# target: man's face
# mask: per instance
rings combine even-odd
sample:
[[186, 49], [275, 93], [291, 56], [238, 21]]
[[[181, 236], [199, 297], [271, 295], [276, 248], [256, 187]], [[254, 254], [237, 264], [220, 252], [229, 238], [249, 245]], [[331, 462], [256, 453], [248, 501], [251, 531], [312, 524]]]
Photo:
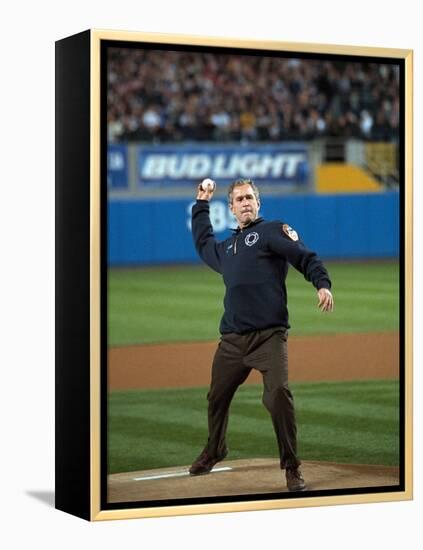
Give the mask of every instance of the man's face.
[[257, 218], [260, 205], [255, 196], [251, 185], [247, 184], [234, 187], [232, 195], [232, 201], [230, 208], [236, 218], [238, 223], [241, 228], [245, 227]]

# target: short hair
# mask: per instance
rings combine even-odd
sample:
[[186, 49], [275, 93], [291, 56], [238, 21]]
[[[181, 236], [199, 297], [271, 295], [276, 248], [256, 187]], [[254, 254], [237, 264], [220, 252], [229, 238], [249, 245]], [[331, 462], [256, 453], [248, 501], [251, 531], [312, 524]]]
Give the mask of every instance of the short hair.
[[233, 196], [233, 192], [234, 188], [240, 186], [245, 185], [249, 185], [252, 187], [255, 198], [259, 203], [260, 199], [259, 191], [253, 180], [249, 179], [239, 179], [231, 183], [228, 189], [228, 194], [227, 192], [228, 200], [229, 204], [232, 204]]

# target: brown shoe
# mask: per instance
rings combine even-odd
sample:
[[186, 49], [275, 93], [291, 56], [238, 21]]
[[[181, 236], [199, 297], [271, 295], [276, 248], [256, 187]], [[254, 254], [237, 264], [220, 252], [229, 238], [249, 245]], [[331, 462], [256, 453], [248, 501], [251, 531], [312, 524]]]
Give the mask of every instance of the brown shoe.
[[189, 473], [192, 475], [204, 475], [209, 473], [213, 469], [214, 465], [225, 458], [228, 454], [228, 450], [226, 449], [223, 454], [217, 457], [212, 457], [208, 452], [205, 448], [189, 469]]
[[290, 492], [298, 491], [302, 491], [306, 490], [305, 482], [303, 476], [299, 467], [295, 468], [286, 468], [286, 479], [287, 487]]

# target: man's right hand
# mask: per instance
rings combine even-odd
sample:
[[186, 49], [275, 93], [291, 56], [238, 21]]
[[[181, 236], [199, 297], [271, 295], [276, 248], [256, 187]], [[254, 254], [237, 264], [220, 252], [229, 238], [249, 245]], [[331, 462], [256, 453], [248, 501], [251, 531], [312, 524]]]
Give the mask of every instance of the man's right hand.
[[215, 190], [208, 187], [206, 191], [204, 191], [200, 183], [198, 186], [197, 199], [198, 200], [205, 200], [209, 201], [212, 197]]

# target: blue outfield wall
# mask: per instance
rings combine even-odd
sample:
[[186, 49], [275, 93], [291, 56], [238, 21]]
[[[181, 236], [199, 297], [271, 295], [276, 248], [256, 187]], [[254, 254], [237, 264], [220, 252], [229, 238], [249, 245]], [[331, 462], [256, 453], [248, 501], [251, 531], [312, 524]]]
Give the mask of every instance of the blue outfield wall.
[[[399, 256], [399, 195], [396, 191], [383, 193], [360, 195], [345, 195], [263, 196], [261, 214], [267, 220], [278, 219], [287, 223], [295, 229], [307, 246], [326, 259], [382, 258]], [[182, 263], [195, 263], [199, 261], [193, 245], [190, 227], [190, 213], [192, 201], [184, 199], [137, 200], [133, 199], [115, 199], [108, 201], [108, 263], [112, 266]], [[217, 240], [222, 240], [231, 234], [228, 227], [235, 227], [234, 221], [224, 200], [214, 198], [211, 202], [211, 216]]]

